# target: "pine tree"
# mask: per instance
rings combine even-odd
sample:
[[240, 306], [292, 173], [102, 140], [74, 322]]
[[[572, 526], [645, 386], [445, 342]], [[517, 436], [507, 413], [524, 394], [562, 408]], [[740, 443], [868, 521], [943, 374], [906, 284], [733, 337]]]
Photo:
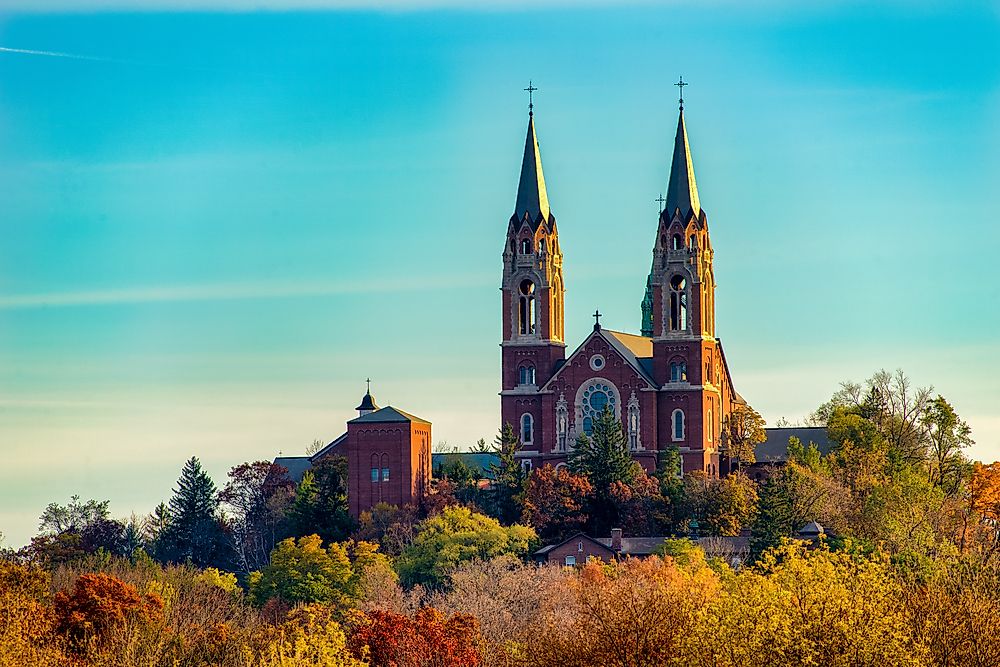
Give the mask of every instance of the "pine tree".
[[527, 474], [517, 456], [521, 443], [511, 424], [505, 423], [495, 438], [493, 451], [499, 460], [490, 466], [493, 477], [492, 488], [492, 506], [489, 512], [505, 525], [510, 525], [520, 520], [522, 512], [522, 498], [527, 478]]
[[590, 514], [591, 518], [590, 530], [594, 533], [605, 533], [618, 519], [611, 497], [611, 488], [617, 481], [628, 485], [634, 480], [638, 471], [638, 464], [632, 460], [621, 423], [607, 405], [594, 421], [592, 435], [581, 434], [568, 458], [569, 469], [575, 474], [586, 476], [595, 490]]
[[169, 502], [169, 521], [158, 540], [157, 553], [161, 559], [172, 562], [188, 561], [200, 567], [216, 564], [222, 543], [223, 533], [217, 514], [218, 509], [217, 488], [196, 457], [192, 457], [183, 467], [174, 494]]
[[751, 562], [756, 562], [766, 550], [780, 545], [782, 538], [791, 536], [793, 529], [792, 509], [786, 488], [784, 470], [776, 472], [766, 480], [759, 492], [757, 509], [758, 513], [751, 530], [749, 558]]
[[306, 471], [296, 489], [295, 497], [290, 510], [290, 516], [293, 533], [299, 537], [314, 534], [319, 535], [324, 542], [338, 542], [348, 538], [354, 527], [354, 522], [349, 513], [347, 479], [348, 473], [346, 456], [331, 456], [323, 459], [311, 470]]

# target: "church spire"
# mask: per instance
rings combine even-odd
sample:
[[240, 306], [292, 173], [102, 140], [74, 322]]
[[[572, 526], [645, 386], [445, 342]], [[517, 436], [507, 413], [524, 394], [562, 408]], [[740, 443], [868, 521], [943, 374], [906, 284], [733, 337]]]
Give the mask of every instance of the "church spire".
[[678, 122], [666, 199], [666, 213], [669, 219], [674, 213], [675, 209], [679, 208], [682, 216], [686, 218], [690, 212], [699, 217], [701, 210], [684, 117], [683, 100], [681, 106]]
[[533, 112], [529, 112], [529, 120], [515, 207], [514, 216], [519, 220], [527, 213], [533, 223], [539, 219], [548, 220], [550, 213], [538, 143], [533, 120]]

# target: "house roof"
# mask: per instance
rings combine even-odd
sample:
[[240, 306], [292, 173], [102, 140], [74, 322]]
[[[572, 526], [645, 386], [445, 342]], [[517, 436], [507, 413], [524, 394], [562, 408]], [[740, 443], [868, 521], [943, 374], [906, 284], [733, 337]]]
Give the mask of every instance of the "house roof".
[[371, 413], [352, 419], [347, 423], [383, 423], [408, 422], [431, 423], [425, 420], [391, 406], [387, 406]]
[[533, 552], [535, 556], [542, 556], [547, 554], [554, 549], [576, 540], [586, 540], [600, 547], [608, 549], [611, 552], [609, 545], [604, 543], [603, 539], [597, 538], [593, 538], [583, 532], [579, 532], [559, 542], [545, 546]]
[[796, 437], [806, 446], [813, 442], [822, 454], [827, 454], [833, 448], [825, 427], [776, 427], [766, 429], [767, 439], [755, 446], [755, 455], [757, 463], [780, 463], [787, 460], [787, 446], [791, 437]]
[[312, 459], [308, 456], [296, 456], [292, 457], [278, 457], [274, 459], [273, 464], [286, 468], [288, 477], [297, 484], [301, 481], [304, 472], [312, 467]]
[[310, 459], [314, 462], [319, 460], [330, 454], [335, 448], [346, 442], [347, 436], [347, 432], [345, 432], [312, 455]]
[[[664, 537], [623, 537], [621, 541], [622, 547], [620, 552], [622, 555], [645, 556], [653, 554], [657, 548], [668, 538]], [[612, 538], [609, 537], [605, 538], [596, 538], [594, 539], [610, 549]]]

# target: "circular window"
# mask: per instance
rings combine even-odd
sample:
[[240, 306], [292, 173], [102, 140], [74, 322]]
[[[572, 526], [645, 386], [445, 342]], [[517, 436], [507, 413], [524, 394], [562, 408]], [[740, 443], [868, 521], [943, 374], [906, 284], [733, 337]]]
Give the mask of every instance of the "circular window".
[[596, 382], [584, 390], [581, 400], [584, 433], [591, 436], [594, 421], [606, 407], [617, 414], [617, 392], [611, 385], [600, 382]]
[[520, 290], [523, 295], [529, 295], [533, 294], [534, 290], [534, 285], [531, 281], [526, 279], [520, 283]]
[[605, 360], [603, 356], [599, 354], [595, 354], [590, 359], [590, 365], [593, 370], [600, 370], [604, 368], [605, 364]]

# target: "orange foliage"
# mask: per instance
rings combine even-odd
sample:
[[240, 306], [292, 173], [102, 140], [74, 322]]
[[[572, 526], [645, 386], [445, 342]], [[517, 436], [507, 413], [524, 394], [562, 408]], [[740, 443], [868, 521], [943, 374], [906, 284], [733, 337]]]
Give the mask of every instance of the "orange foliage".
[[92, 641], [99, 643], [106, 639], [110, 632], [130, 621], [147, 622], [160, 618], [163, 608], [163, 600], [156, 594], [141, 595], [135, 587], [115, 577], [102, 573], [80, 575], [72, 592], [60, 591], [54, 599], [58, 631], [66, 635], [76, 649], [84, 648]]
[[376, 611], [359, 615], [349, 642], [351, 649], [357, 657], [367, 659], [373, 667], [476, 667], [482, 663], [477, 646], [478, 636], [478, 622], [472, 615], [456, 614], [448, 618], [432, 607], [423, 607], [412, 618], [387, 611]]

